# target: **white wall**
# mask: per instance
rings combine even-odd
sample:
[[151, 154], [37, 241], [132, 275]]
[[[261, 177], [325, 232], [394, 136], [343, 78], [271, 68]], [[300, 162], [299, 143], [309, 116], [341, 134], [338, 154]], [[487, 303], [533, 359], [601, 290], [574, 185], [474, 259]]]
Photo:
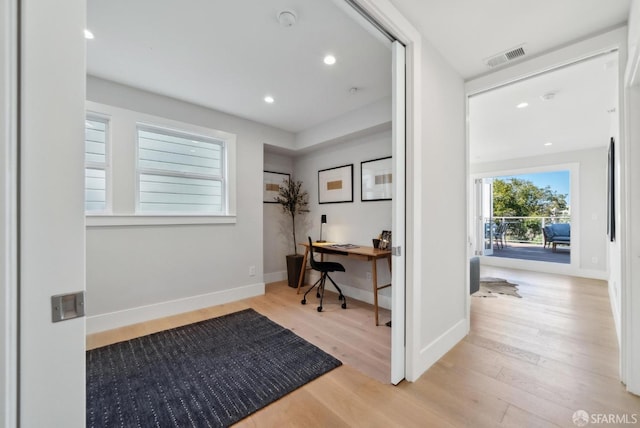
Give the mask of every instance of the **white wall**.
[[[611, 242], [607, 234], [605, 237], [605, 247], [607, 248], [608, 278], [608, 284], [610, 300], [619, 346], [621, 343], [621, 327], [622, 293], [621, 287], [622, 285], [622, 245], [621, 234], [623, 230], [622, 226], [622, 207], [624, 206], [621, 200], [622, 195], [621, 188], [621, 181], [623, 177], [621, 165], [622, 165], [621, 156], [623, 152], [621, 148], [622, 141], [620, 141], [620, 123], [618, 113], [612, 116], [610, 131], [610, 135], [614, 138], [615, 144], [615, 152], [614, 156], [615, 162], [615, 214], [616, 236], [615, 241]], [[623, 65], [620, 65], [620, 75], [624, 73]], [[617, 112], [621, 111], [621, 103], [618, 103]], [[607, 179], [604, 183], [608, 183], [608, 171], [606, 166]]]
[[[263, 258], [265, 283], [280, 281], [287, 278], [286, 267], [286, 254], [293, 254], [291, 233], [290, 218], [283, 213], [281, 204], [263, 203], [263, 239], [264, 251]], [[291, 175], [293, 180], [294, 162], [293, 157], [275, 153], [265, 150], [264, 157], [264, 170], [274, 172], [287, 173]]]
[[[334, 242], [371, 246], [372, 240], [383, 230], [391, 230], [391, 201], [379, 201], [361, 202], [361, 162], [391, 156], [391, 134], [389, 130], [365, 137], [327, 146], [296, 158], [294, 165], [296, 179], [301, 180], [310, 197], [309, 213], [305, 216], [306, 227], [301, 227], [298, 236], [298, 242], [306, 242], [308, 235], [314, 240], [319, 239], [321, 214], [326, 214], [328, 222], [323, 227], [323, 239]], [[353, 203], [318, 204], [318, 171], [347, 164], [353, 164], [354, 179], [353, 184], [354, 194]], [[332, 274], [332, 278], [340, 285], [345, 295], [372, 303], [373, 299], [372, 282], [367, 277], [367, 272], [371, 273], [371, 264], [358, 261], [351, 261], [341, 256], [334, 259], [345, 266], [346, 272]], [[387, 260], [380, 260], [378, 268], [379, 285], [391, 282]], [[380, 292], [382, 307], [390, 307], [389, 288]]]
[[[237, 166], [236, 207], [236, 224], [104, 226], [89, 227], [87, 232], [87, 329], [92, 332], [235, 300], [263, 292], [263, 235], [262, 196], [263, 144], [277, 141], [293, 144], [292, 134], [236, 117], [166, 97], [89, 76], [87, 83], [87, 100], [231, 133], [236, 135]], [[121, 154], [130, 152], [126, 146], [134, 144], [132, 137], [112, 139], [114, 171], [118, 163], [128, 163]], [[117, 202], [118, 187], [134, 185], [134, 180], [115, 183], [114, 196]], [[256, 275], [250, 277], [248, 269], [255, 265]]]
[[[563, 265], [569, 274], [606, 279], [608, 264], [606, 233], [606, 183], [607, 147], [602, 148], [517, 159], [471, 165], [470, 169], [471, 175], [493, 176], [508, 175], [520, 172], [544, 171], [557, 167], [566, 171], [568, 164], [577, 164], [578, 176], [571, 174], [572, 241], [578, 237], [577, 246], [572, 245], [572, 261], [577, 258], [576, 263], [571, 271], [567, 265]], [[482, 260], [482, 264], [490, 264], [499, 262], [503, 265], [522, 267], [522, 261], [489, 257]], [[530, 262], [532, 269], [541, 270], [559, 268], [556, 264], [538, 263]]]
[[84, 160], [85, 42], [83, 35], [86, 13], [85, 0], [66, 1], [64, 6], [45, 0], [21, 1], [21, 42], [20, 189], [20, 419], [20, 427], [66, 426], [79, 427], [85, 426], [85, 319], [80, 317], [52, 324], [51, 296], [85, 290], [84, 249], [85, 236], [84, 219]]
[[408, 295], [408, 304], [416, 305], [412, 300], [416, 300], [418, 305], [413, 311], [418, 320], [417, 327], [419, 368], [428, 368], [461, 339], [467, 332], [466, 309], [466, 296], [468, 271], [467, 250], [466, 203], [467, 170], [466, 163], [464, 81], [431, 45], [423, 38], [422, 61], [422, 140], [415, 143], [421, 145], [421, 156], [413, 161], [418, 164], [415, 169], [420, 171], [422, 192], [421, 217], [414, 220], [421, 225], [422, 242], [420, 266], [422, 283], [413, 285], [419, 294]]
[[371, 129], [380, 130], [389, 126], [391, 118], [391, 100], [390, 97], [352, 111], [303, 131], [299, 132], [296, 136], [295, 146], [297, 150], [302, 150], [314, 147], [319, 144], [325, 145], [334, 141], [358, 138]]

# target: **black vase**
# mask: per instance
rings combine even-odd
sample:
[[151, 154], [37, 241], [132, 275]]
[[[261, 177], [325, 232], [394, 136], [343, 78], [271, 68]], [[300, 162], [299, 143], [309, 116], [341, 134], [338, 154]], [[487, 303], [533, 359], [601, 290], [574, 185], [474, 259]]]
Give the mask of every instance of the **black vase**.
[[288, 281], [288, 285], [293, 288], [297, 288], [298, 286], [299, 279], [303, 264], [304, 255], [297, 254], [293, 255], [286, 255], [287, 265]]

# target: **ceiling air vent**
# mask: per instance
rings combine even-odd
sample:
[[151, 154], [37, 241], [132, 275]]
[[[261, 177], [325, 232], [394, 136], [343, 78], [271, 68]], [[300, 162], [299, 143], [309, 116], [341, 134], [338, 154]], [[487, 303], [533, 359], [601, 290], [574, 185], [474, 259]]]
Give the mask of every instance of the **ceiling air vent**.
[[492, 68], [506, 63], [514, 60], [525, 55], [524, 45], [518, 47], [501, 53], [488, 58], [484, 60], [486, 65]]

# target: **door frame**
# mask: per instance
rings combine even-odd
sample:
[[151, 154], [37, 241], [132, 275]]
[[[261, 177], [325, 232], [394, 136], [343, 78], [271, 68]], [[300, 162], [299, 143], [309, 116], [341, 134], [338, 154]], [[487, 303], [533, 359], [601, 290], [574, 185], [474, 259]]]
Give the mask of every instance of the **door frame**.
[[[628, 368], [640, 359], [640, 322], [632, 317], [639, 317], [638, 310], [634, 316], [631, 306], [632, 289], [631, 272], [626, 266], [631, 255], [629, 230], [633, 230], [630, 226], [631, 217], [629, 194], [630, 173], [629, 164], [632, 160], [625, 155], [625, 148], [629, 148], [629, 129], [623, 134], [625, 127], [622, 122], [625, 118], [627, 106], [623, 102], [625, 79], [621, 76], [619, 83], [620, 133], [620, 156], [618, 156], [618, 165], [620, 169], [621, 185], [618, 199], [621, 203], [620, 224], [618, 239], [622, 248], [621, 266], [610, 266], [609, 269], [621, 269], [624, 273], [621, 289], [623, 298], [627, 300], [622, 302], [620, 346], [621, 350], [620, 373], [621, 381], [626, 384], [630, 375]], [[467, 116], [468, 114], [468, 99], [473, 95], [521, 80], [595, 56], [618, 50], [620, 64], [624, 64], [626, 59], [627, 27], [622, 27], [556, 50], [540, 56], [467, 82], [465, 86], [467, 101]], [[635, 374], [635, 381], [630, 391], [640, 394], [640, 375]], [[469, 127], [467, 121], [467, 165], [469, 168]], [[470, 296], [466, 296], [467, 313], [469, 313], [471, 300]], [[637, 291], [634, 299], [636, 304], [640, 301]], [[620, 74], [625, 71], [620, 65]], [[639, 371], [636, 365], [635, 373]], [[572, 253], [572, 263], [574, 258]]]
[[19, 372], [18, 357], [18, 249], [17, 245], [18, 239], [17, 207], [18, 203], [18, 133], [18, 53], [19, 47], [18, 0], [0, 0], [0, 20], [2, 24], [0, 32], [0, 120], [2, 132], [0, 136], [0, 245], [1, 249], [0, 268], [0, 291], [2, 295], [0, 311], [0, 382], [0, 426], [11, 427], [18, 425], [19, 390], [17, 373]]
[[640, 188], [636, 185], [640, 177], [637, 166], [640, 161], [640, 123], [638, 119], [640, 112], [640, 35], [638, 31], [637, 18], [640, 14], [640, 6], [636, 1], [631, 7], [628, 24], [633, 27], [635, 21], [635, 31], [629, 31], [627, 67], [622, 81], [621, 100], [621, 144], [615, 145], [618, 147], [621, 170], [619, 176], [621, 185], [620, 218], [622, 229], [618, 235], [622, 238], [621, 247], [622, 261], [621, 276], [622, 280], [621, 289], [622, 302], [621, 307], [621, 340], [622, 344], [621, 355], [621, 379], [626, 383], [628, 391], [640, 396], [640, 310], [640, 237], [640, 224], [638, 220], [640, 212]]
[[406, 177], [412, 177], [406, 181], [405, 196], [405, 246], [402, 250], [405, 255], [405, 291], [404, 302], [395, 302], [405, 306], [404, 351], [404, 377], [409, 381], [415, 381], [425, 371], [420, 359], [421, 345], [421, 310], [420, 306], [422, 277], [421, 269], [422, 245], [422, 186], [423, 176], [421, 163], [422, 155], [422, 108], [421, 104], [422, 94], [422, 36], [413, 26], [395, 7], [389, 0], [356, 0], [357, 5], [405, 46], [405, 139]]
[[[493, 179], [490, 177], [479, 177], [473, 179], [473, 214], [474, 220], [472, 225], [475, 237], [473, 244], [473, 256], [489, 256], [493, 254], [494, 229], [491, 226], [488, 231], [489, 235], [488, 242], [489, 248], [487, 248], [486, 223], [485, 219], [489, 219], [488, 224], [493, 224]], [[489, 210], [489, 215], [485, 216], [486, 210]], [[490, 198], [487, 201], [487, 196]], [[487, 195], [487, 188], [489, 189]]]
[[405, 195], [406, 179], [405, 171], [406, 167], [405, 108], [406, 89], [405, 74], [405, 47], [399, 42], [395, 40], [392, 44], [392, 142], [394, 189], [392, 207], [392, 228], [394, 235], [392, 261], [392, 283], [391, 292], [392, 296], [391, 327], [391, 384], [397, 384], [405, 378], [405, 297], [406, 279], [405, 246], [406, 211]]

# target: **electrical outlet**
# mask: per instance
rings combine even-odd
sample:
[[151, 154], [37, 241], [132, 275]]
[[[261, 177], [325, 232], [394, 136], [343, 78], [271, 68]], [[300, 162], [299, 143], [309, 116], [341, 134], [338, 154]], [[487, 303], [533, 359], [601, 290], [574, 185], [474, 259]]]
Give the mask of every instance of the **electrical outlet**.
[[249, 269], [249, 276], [253, 277], [253, 275], [254, 277], [256, 273], [256, 269], [255, 266], [250, 266]]
[[370, 281], [372, 280], [372, 276], [371, 272], [366, 272], [366, 278], [369, 282]]

